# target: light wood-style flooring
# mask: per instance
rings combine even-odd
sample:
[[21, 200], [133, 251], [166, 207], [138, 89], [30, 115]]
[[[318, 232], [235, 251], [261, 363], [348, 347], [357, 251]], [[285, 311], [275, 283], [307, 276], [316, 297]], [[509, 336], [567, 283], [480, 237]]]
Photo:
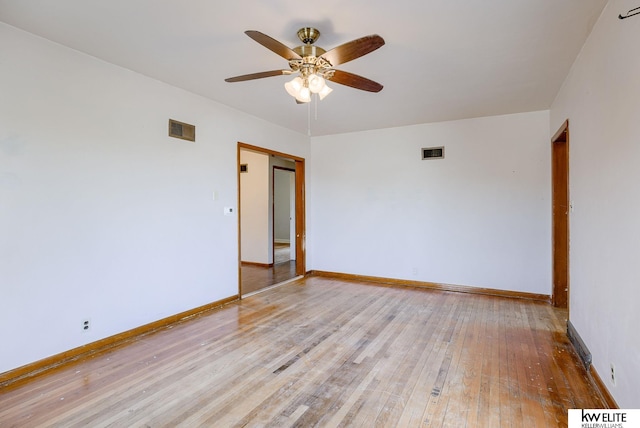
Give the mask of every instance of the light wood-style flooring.
[[290, 245], [277, 243], [274, 246], [274, 265], [270, 266], [260, 266], [248, 263], [241, 263], [241, 295], [244, 296], [291, 279], [296, 277], [296, 264], [295, 260], [290, 260]]
[[286, 262], [277, 264], [273, 266], [267, 267], [244, 264], [241, 265], [241, 293], [243, 296], [291, 279], [296, 277], [296, 261], [288, 261]]
[[24, 383], [0, 389], [0, 427], [235, 427], [346, 426], [369, 427], [566, 427], [568, 408], [600, 408], [604, 405], [565, 336], [566, 312], [539, 302], [469, 294], [367, 284], [312, 276], [280, 286], [139, 339], [134, 342]]

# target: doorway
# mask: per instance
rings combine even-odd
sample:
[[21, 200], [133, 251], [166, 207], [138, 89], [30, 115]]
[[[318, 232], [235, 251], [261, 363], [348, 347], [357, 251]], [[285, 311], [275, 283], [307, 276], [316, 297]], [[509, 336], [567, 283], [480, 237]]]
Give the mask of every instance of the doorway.
[[569, 123], [567, 119], [553, 137], [551, 141], [552, 149], [552, 254], [553, 265], [552, 269], [553, 281], [552, 302], [555, 307], [569, 308], [569, 214], [570, 210], [569, 191]]
[[290, 155], [238, 142], [238, 204], [239, 226], [238, 232], [239, 252], [239, 296], [247, 296], [306, 273], [305, 256], [304, 159]]
[[273, 261], [274, 265], [293, 261], [294, 263], [296, 258], [295, 249], [295, 215], [295, 164], [293, 169], [281, 166], [273, 165], [272, 179], [273, 211], [272, 216], [273, 222], [272, 226], [273, 234], [273, 238], [272, 242], [273, 248]]

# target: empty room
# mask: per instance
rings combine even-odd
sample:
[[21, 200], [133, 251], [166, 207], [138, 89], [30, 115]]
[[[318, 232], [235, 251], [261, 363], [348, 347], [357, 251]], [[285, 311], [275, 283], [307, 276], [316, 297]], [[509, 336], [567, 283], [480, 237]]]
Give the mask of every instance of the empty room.
[[637, 268], [640, 238], [640, 54], [640, 0], [416, 0], [301, 3], [290, 0], [217, 2], [0, 0], [0, 427], [330, 426], [433, 427], [572, 426], [571, 409], [600, 409], [607, 418], [640, 408], [640, 275]]

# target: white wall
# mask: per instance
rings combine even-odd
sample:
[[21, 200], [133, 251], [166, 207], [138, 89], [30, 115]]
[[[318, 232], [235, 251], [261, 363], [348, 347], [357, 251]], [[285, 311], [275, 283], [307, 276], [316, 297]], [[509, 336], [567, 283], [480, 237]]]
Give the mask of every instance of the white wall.
[[[241, 141], [306, 158], [309, 153], [308, 138], [151, 79], [66, 48], [0, 23], [0, 256], [0, 373], [90, 342], [238, 293], [238, 216], [223, 216], [223, 207], [237, 205], [237, 141]], [[196, 143], [167, 137], [168, 118], [196, 124]], [[93, 326], [89, 333], [81, 333], [81, 321], [90, 317]]]
[[241, 261], [265, 264], [271, 263], [271, 250], [269, 214], [271, 209], [269, 202], [269, 155], [245, 150], [241, 150], [241, 164], [247, 164], [247, 173], [240, 173], [241, 215]]
[[[640, 36], [640, 16], [620, 21], [617, 15], [638, 6], [637, 2], [617, 0], [608, 4], [575, 63], [552, 107], [550, 133], [555, 132], [565, 119], [569, 118], [570, 138], [570, 197], [574, 206], [570, 219], [570, 319], [592, 354], [594, 366], [620, 406], [624, 408], [640, 408], [640, 313], [638, 306], [640, 299], [639, 243], [640, 238], [640, 130], [638, 119], [640, 115], [640, 56], [637, 49]], [[611, 362], [615, 365], [617, 381], [613, 386], [609, 375]]]
[[[544, 111], [312, 138], [310, 172], [312, 184], [309, 188], [309, 269], [547, 294], [551, 294], [550, 241], [550, 141], [548, 133], [548, 112]], [[421, 148], [445, 145], [445, 160], [420, 160]]]
[[294, 172], [278, 169], [274, 169], [274, 234], [275, 242], [290, 243], [292, 200], [291, 202], [292, 188], [292, 183], [295, 188]]

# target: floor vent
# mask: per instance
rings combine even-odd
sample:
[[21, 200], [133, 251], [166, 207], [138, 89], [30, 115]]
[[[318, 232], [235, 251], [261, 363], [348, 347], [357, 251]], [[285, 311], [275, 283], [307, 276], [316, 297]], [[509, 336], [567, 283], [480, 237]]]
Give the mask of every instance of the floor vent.
[[186, 140], [191, 141], [195, 141], [195, 126], [170, 119], [169, 120], [169, 136]]
[[567, 320], [567, 335], [570, 341], [574, 347], [577, 353], [584, 365], [587, 370], [589, 370], [592, 360], [592, 356], [586, 345], [571, 322]]
[[422, 156], [422, 160], [433, 159], [443, 159], [444, 157], [444, 146], [440, 146], [442, 147], [421, 148]]

